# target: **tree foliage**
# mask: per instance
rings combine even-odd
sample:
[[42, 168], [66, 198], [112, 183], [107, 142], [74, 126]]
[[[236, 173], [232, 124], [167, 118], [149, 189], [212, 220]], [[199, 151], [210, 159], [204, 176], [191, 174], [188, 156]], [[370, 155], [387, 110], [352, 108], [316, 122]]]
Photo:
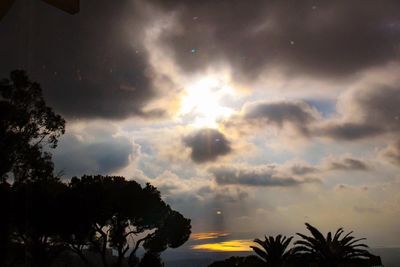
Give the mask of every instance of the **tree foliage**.
[[38, 83], [30, 81], [26, 73], [20, 70], [16, 70], [11, 72], [9, 79], [4, 79], [0, 81], [0, 179], [5, 180], [11, 172], [14, 178], [19, 181], [30, 179], [47, 179], [53, 175], [53, 165], [50, 154], [44, 150], [45, 145], [51, 148], [56, 148], [58, 139], [65, 132], [65, 121], [61, 116], [54, 113], [52, 109], [46, 105], [42, 95], [42, 89]]
[[[130, 254], [128, 263], [132, 266], [143, 265], [137, 258], [136, 253], [140, 246], [147, 252], [142, 260], [161, 264], [160, 253], [169, 248], [177, 248], [189, 239], [191, 228], [190, 221], [174, 210], [161, 199], [160, 192], [149, 183], [143, 187], [135, 181], [115, 176], [84, 176], [80, 178], [72, 178], [69, 183], [65, 183], [54, 177], [51, 156], [46, 150], [57, 147], [58, 138], [65, 132], [65, 120], [45, 104], [40, 84], [30, 81], [25, 71], [12, 71], [9, 79], [3, 79], [0, 83], [0, 200], [4, 207], [0, 227], [0, 266], [12, 265], [14, 259], [20, 259], [20, 264], [27, 264], [33, 267], [46, 267], [51, 265], [58, 255], [68, 250], [77, 254], [87, 266], [91, 266], [91, 262], [87, 256], [89, 251], [98, 254], [104, 267], [112, 266], [119, 267], [126, 261], [128, 250]], [[9, 173], [15, 179], [11, 185], [7, 180]], [[110, 249], [117, 253], [116, 259], [110, 255]], [[19, 251], [23, 251], [23, 256], [19, 255]]]
[[84, 176], [80, 178], [73, 178], [70, 183], [66, 201], [67, 205], [65, 211], [69, 214], [65, 220], [63, 237], [70, 248], [84, 258], [83, 250], [87, 247], [100, 255], [104, 266], [110, 266], [106, 255], [109, 248], [113, 249], [117, 254], [117, 261], [114, 266], [121, 266], [130, 250], [129, 258], [132, 266], [138, 262], [135, 260], [138, 249], [142, 246], [147, 252], [158, 254], [169, 248], [174, 248], [178, 247], [187, 241], [191, 232], [190, 220], [183, 217], [179, 212], [175, 211], [161, 199], [160, 193], [156, 188], [149, 184], [143, 187], [133, 180], [126, 180], [122, 177], [112, 176]]
[[9, 204], [12, 208], [11, 216], [13, 229], [11, 236], [11, 240], [15, 247], [19, 247], [23, 249], [25, 254], [24, 260], [33, 267], [42, 267], [50, 266], [55, 258], [64, 251], [65, 247], [60, 235], [60, 226], [63, 222], [63, 208], [61, 204], [61, 199], [67, 188], [66, 184], [54, 179], [52, 180], [42, 180], [19, 182], [15, 182], [12, 186], [12, 191], [11, 202]]
[[[5, 219], [11, 220], [2, 220], [2, 233], [6, 230], [9, 235], [2, 237], [2, 247], [7, 248], [13, 247], [15, 256], [18, 250], [24, 251], [21, 264], [28, 264], [32, 267], [47, 267], [53, 264], [57, 257], [68, 250], [77, 254], [86, 266], [98, 266], [98, 262], [94, 263], [88, 255], [97, 255], [102, 265], [106, 267], [110, 266], [117, 267], [127, 264], [131, 266], [146, 266], [144, 262], [152, 262], [153, 266], [157, 261], [161, 264], [160, 253], [169, 248], [174, 248], [178, 247], [187, 241], [191, 232], [190, 220], [182, 216], [179, 212], [175, 211], [161, 199], [160, 192], [154, 187], [149, 184], [143, 187], [135, 181], [115, 176], [84, 176], [80, 178], [74, 178], [67, 184], [55, 179], [51, 180], [32, 180], [21, 182], [16, 182], [11, 185], [4, 183], [0, 186], [2, 202], [8, 207]], [[135, 254], [141, 246], [145, 249], [146, 256], [139, 260]], [[116, 253], [117, 257], [110, 256], [111, 249]]]

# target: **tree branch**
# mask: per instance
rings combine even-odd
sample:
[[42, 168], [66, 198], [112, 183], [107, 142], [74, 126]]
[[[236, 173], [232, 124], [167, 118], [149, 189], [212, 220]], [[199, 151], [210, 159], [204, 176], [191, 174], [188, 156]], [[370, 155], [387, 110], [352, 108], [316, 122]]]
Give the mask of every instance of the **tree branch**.
[[142, 238], [137, 241], [134, 248], [131, 253], [132, 254], [136, 254], [136, 252], [138, 249], [141, 243], [146, 240], [154, 236], [154, 233], [150, 233], [152, 234], [149, 234], [146, 236]]

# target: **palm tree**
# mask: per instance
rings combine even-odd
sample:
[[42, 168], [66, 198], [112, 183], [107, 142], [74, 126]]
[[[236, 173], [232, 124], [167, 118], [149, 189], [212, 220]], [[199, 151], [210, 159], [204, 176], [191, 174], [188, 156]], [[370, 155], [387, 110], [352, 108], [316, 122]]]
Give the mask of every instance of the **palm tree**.
[[294, 249], [295, 253], [300, 253], [305, 256], [310, 258], [310, 259], [326, 266], [335, 266], [339, 263], [355, 261], [362, 259], [369, 259], [372, 255], [365, 249], [369, 246], [359, 242], [366, 239], [364, 238], [356, 239], [351, 234], [354, 232], [350, 232], [341, 237], [344, 232], [343, 228], [339, 228], [336, 232], [333, 237], [330, 231], [325, 238], [323, 235], [318, 229], [307, 223], [305, 224], [312, 236], [308, 236], [298, 233], [297, 233], [302, 239], [295, 242], [296, 247]]
[[290, 243], [293, 238], [292, 236], [288, 238], [285, 236], [279, 235], [274, 238], [273, 236], [268, 236], [270, 237], [265, 236], [265, 240], [263, 241], [259, 239], [255, 239], [254, 242], [260, 245], [262, 249], [255, 246], [250, 246], [255, 252], [266, 264], [266, 266], [281, 267], [285, 265], [291, 257], [293, 255], [293, 251], [287, 249]]

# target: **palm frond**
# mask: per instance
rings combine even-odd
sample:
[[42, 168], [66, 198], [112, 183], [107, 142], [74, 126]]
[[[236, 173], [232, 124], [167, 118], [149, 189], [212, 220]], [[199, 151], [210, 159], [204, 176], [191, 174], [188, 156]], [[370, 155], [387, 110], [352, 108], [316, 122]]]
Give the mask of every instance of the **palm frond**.
[[369, 257], [372, 255], [365, 248], [369, 247], [365, 244], [359, 242], [365, 240], [365, 238], [356, 239], [352, 234], [352, 231], [341, 237], [344, 232], [343, 228], [338, 229], [332, 237], [332, 232], [328, 232], [325, 238], [319, 230], [306, 222], [307, 228], [311, 234], [310, 236], [298, 233], [296, 234], [303, 239], [295, 241], [295, 246], [292, 250], [297, 253], [310, 254], [310, 256], [322, 263], [327, 263], [338, 262], [346, 260]]

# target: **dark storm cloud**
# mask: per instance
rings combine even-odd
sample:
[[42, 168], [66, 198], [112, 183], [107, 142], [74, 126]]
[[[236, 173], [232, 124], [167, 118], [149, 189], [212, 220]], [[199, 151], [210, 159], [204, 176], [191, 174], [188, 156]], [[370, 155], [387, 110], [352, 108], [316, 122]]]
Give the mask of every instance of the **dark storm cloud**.
[[223, 134], [217, 130], [213, 129], [201, 129], [187, 136], [183, 140], [184, 144], [191, 149], [191, 158], [194, 162], [198, 163], [202, 163], [216, 160], [220, 156], [226, 155], [230, 153], [232, 149], [230, 143]]
[[68, 177], [75, 175], [92, 174], [108, 174], [123, 168], [128, 165], [130, 156], [136, 153], [132, 144], [128, 139], [121, 137], [115, 137], [109, 136], [106, 138], [98, 138], [94, 141], [89, 141], [81, 140], [74, 135], [68, 134], [62, 138], [59, 144], [59, 149], [55, 152], [53, 157], [55, 164], [56, 170], [61, 172]]
[[365, 171], [369, 169], [369, 167], [367, 164], [360, 160], [351, 158], [345, 158], [341, 159], [334, 159], [328, 162], [328, 169], [335, 170], [341, 170], [350, 171], [352, 170]]
[[282, 127], [285, 123], [289, 123], [293, 125], [303, 133], [307, 133], [307, 125], [317, 119], [317, 112], [314, 110], [307, 104], [303, 102], [273, 102], [271, 103], [258, 103], [247, 105], [244, 110], [243, 119], [251, 123], [256, 122], [264, 124], [273, 124]]
[[341, 100], [338, 104], [344, 107], [343, 115], [348, 122], [331, 121], [321, 126], [315, 133], [317, 135], [343, 140], [354, 140], [368, 137], [372, 137], [386, 133], [398, 134], [400, 130], [400, 85], [396, 84], [392, 86], [374, 84], [358, 88], [352, 91], [350, 95]]
[[177, 15], [177, 27], [163, 33], [160, 43], [167, 45], [184, 72], [203, 69], [214, 62], [230, 62], [236, 74], [251, 78], [258, 75], [262, 69], [282, 67], [288, 75], [318, 75], [326, 77], [348, 76], [366, 68], [383, 64], [389, 61], [398, 59], [398, 43], [400, 39], [400, 1], [378, 1], [366, 0], [344, 1], [274, 1], [256, 0], [252, 1], [232, 0], [187, 1], [183, 0], [170, 1], [152, 0], [154, 4], [167, 12]]
[[128, 20], [135, 16], [129, 1], [125, 0], [121, 1], [81, 1], [81, 12], [73, 16], [62, 12], [39, 1], [30, 1], [18, 0], [5, 18], [0, 23], [0, 56], [1, 60], [0, 73], [2, 77], [6, 76], [10, 70], [17, 68], [26, 69], [33, 79], [41, 83], [46, 99], [56, 110], [69, 118], [91, 118], [95, 117], [112, 118], [122, 118], [132, 115], [136, 115], [145, 117], [162, 115], [162, 111], [157, 110], [146, 113], [143, 108], [155, 95], [148, 75], [151, 71], [147, 64], [147, 57], [144, 50], [137, 42], [142, 38], [136, 30], [137, 25], [127, 25]]
[[306, 182], [314, 182], [317, 180], [298, 180], [291, 177], [282, 177], [275, 172], [273, 168], [244, 168], [222, 167], [217, 168], [212, 168], [209, 170], [214, 176], [217, 184], [222, 185], [239, 185], [269, 187], [287, 187], [296, 186], [302, 184]]
[[304, 103], [282, 102], [278, 102], [274, 103], [259, 103], [247, 106], [244, 112], [244, 118], [252, 120], [253, 119], [264, 119], [268, 121], [282, 126], [284, 122], [291, 122], [297, 124], [306, 124], [310, 122], [315, 120], [315, 116], [312, 112], [312, 110], [308, 105]]
[[319, 130], [319, 134], [323, 136], [338, 140], [354, 140], [359, 139], [376, 136], [382, 133], [382, 129], [376, 126], [354, 123], [333, 123], [324, 127]]
[[386, 134], [397, 135], [400, 131], [400, 85], [397, 81], [389, 85], [364, 83], [360, 86], [351, 89], [345, 92], [339, 99], [337, 103], [337, 108], [338, 114], [330, 118], [324, 118], [320, 112], [306, 102], [296, 101], [258, 102], [245, 104], [240, 114], [223, 121], [225, 126], [235, 128], [241, 131], [255, 127], [275, 126], [282, 129], [286, 124], [297, 131], [300, 136], [311, 138], [314, 137], [321, 137], [341, 141], [350, 141], [380, 136]]
[[382, 86], [377, 85], [370, 88], [365, 88], [365, 90], [357, 92], [358, 94], [353, 96], [353, 105], [360, 110], [360, 115], [364, 121], [365, 124], [378, 126], [387, 131], [394, 132], [400, 131], [400, 83], [394, 86], [396, 87]]
[[279, 128], [282, 128], [287, 125], [292, 127], [298, 133], [303, 136], [308, 136], [310, 133], [310, 128], [312, 124], [320, 119], [320, 115], [318, 111], [305, 102], [299, 101], [279, 101], [275, 102], [256, 102], [245, 104], [240, 114], [223, 121], [223, 124], [228, 127], [236, 128], [241, 131], [245, 131], [254, 128], [252, 127], [261, 128], [267, 126], [275, 126]]

